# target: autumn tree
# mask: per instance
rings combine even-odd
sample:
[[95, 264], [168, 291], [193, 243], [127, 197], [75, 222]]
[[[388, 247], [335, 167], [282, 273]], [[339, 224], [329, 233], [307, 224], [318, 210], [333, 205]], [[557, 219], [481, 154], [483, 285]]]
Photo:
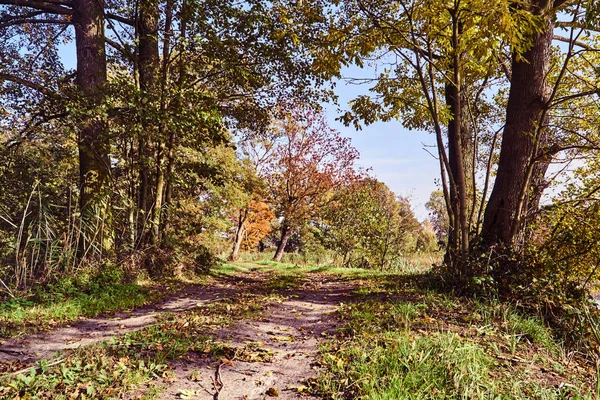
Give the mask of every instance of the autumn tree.
[[248, 207], [247, 224], [245, 229], [241, 246], [246, 251], [251, 251], [256, 250], [260, 243], [272, 230], [272, 222], [275, 218], [275, 214], [270, 205], [263, 201], [257, 201], [255, 200], [250, 203]]
[[323, 113], [302, 105], [296, 105], [281, 119], [274, 122], [272, 128], [279, 138], [273, 145], [273, 154], [263, 171], [265, 175], [277, 216], [281, 222], [281, 235], [274, 258], [275, 261], [280, 261], [287, 242], [292, 233], [318, 213], [321, 208], [331, 200], [332, 191], [343, 183], [351, 181], [355, 177], [354, 163], [358, 156], [357, 150], [351, 146], [349, 139], [341, 136], [338, 132], [328, 126]]
[[239, 258], [239, 254], [245, 241], [247, 247], [256, 240], [260, 241], [269, 231], [270, 223], [274, 216], [271, 209], [264, 201], [266, 193], [266, 184], [263, 178], [258, 175], [258, 168], [260, 168], [260, 160], [246, 158], [242, 158], [239, 163], [239, 167], [232, 180], [237, 185], [237, 192], [234, 198], [232, 198], [232, 219], [234, 224], [233, 247], [228, 259], [235, 261]]

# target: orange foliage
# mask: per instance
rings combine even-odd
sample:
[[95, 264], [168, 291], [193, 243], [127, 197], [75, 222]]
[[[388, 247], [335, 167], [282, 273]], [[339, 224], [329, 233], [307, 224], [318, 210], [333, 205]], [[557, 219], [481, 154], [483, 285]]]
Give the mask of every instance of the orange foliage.
[[241, 246], [244, 251], [251, 251], [257, 248], [259, 242], [271, 232], [271, 222], [275, 217], [273, 210], [263, 201], [252, 200], [249, 206], [249, 210], [245, 233]]

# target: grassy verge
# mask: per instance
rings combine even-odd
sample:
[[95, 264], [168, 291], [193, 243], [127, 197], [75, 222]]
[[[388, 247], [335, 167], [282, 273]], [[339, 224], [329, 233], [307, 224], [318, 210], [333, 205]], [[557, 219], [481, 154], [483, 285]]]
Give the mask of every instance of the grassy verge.
[[82, 318], [93, 317], [103, 314], [126, 310], [152, 302], [182, 286], [182, 282], [159, 283], [147, 281], [124, 283], [122, 272], [115, 270], [106, 270], [101, 273], [93, 276], [82, 274], [72, 278], [64, 279], [54, 284], [44, 286], [26, 296], [8, 299], [0, 303], [0, 337], [7, 338], [26, 333], [31, 333], [52, 328], [58, 325], [75, 321]]
[[263, 297], [250, 294], [245, 294], [238, 297], [204, 305], [186, 313], [162, 315], [158, 323], [149, 327], [97, 345], [80, 349], [53, 365], [58, 360], [44, 360], [24, 372], [5, 376], [0, 382], [0, 398], [56, 399], [58, 400], [75, 398], [94, 399], [118, 398], [132, 390], [137, 390], [140, 398], [153, 398], [161, 392], [161, 387], [155, 384], [160, 376], [167, 381], [172, 373], [169, 367], [169, 362], [183, 356], [192, 351], [218, 358], [228, 356], [231, 350], [227, 345], [211, 340], [211, 333], [242, 318], [247, 318], [258, 315], [262, 311], [264, 304]]
[[[245, 263], [267, 265], [275, 266], [279, 268], [287, 266], [304, 267], [311, 269], [322, 269], [327, 271], [336, 270], [359, 270], [354, 268], [341, 267], [342, 260], [334, 252], [328, 251], [318, 256], [313, 256], [297, 253], [283, 253], [282, 262], [275, 262], [271, 261], [274, 255], [274, 251], [266, 251], [261, 253], [241, 253], [239, 263]], [[408, 274], [423, 273], [431, 269], [432, 265], [437, 265], [441, 263], [443, 255], [440, 251], [423, 253], [419, 252], [406, 254], [395, 261], [392, 269], [384, 272], [388, 274], [391, 272], [396, 273]], [[375, 270], [368, 270], [372, 272]]]
[[321, 362], [325, 370], [316, 382], [316, 390], [323, 398], [344, 399], [537, 399], [596, 398], [595, 368], [567, 352], [560, 343], [555, 342], [549, 329], [537, 318], [523, 315], [507, 304], [477, 301], [436, 293], [407, 283], [405, 277], [391, 277], [372, 281], [356, 292], [357, 303], [343, 306], [338, 313], [344, 324], [337, 337], [323, 344]]

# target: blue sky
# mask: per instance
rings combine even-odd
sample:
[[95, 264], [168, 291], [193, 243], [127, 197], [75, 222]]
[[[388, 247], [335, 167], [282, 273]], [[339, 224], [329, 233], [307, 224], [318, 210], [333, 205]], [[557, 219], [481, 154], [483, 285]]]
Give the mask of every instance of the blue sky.
[[[356, 131], [353, 126], [346, 127], [335, 119], [340, 115], [338, 109], [347, 110], [347, 102], [359, 95], [368, 93], [368, 85], [347, 84], [341, 79], [336, 85], [335, 91], [339, 98], [339, 107], [331, 104], [325, 106], [330, 125], [341, 132], [345, 136], [350, 137], [354, 146], [358, 149], [361, 155], [359, 165], [363, 167], [372, 169], [371, 174], [386, 184], [397, 194], [409, 197], [417, 218], [421, 220], [427, 218], [428, 214], [424, 205], [428, 201], [430, 193], [436, 189], [435, 180], [439, 178], [439, 163], [423, 147], [435, 145], [435, 139], [433, 135], [425, 132], [411, 131], [403, 127], [401, 123], [396, 121], [375, 123], [369, 126], [363, 126], [362, 131]], [[358, 77], [373, 76], [376, 72], [370, 68], [360, 69], [354, 67], [345, 69], [341, 74], [345, 77]]]

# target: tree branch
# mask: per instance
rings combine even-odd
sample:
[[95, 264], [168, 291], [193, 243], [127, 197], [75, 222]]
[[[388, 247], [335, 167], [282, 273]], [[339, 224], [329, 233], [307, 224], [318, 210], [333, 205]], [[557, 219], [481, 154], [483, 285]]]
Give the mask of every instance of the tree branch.
[[[584, 49], [584, 50], [591, 51], [599, 52], [600, 50], [600, 49], [596, 49], [592, 47], [587, 44], [580, 41], [573, 41], [573, 44]], [[558, 35], [553, 35], [553, 39], [556, 40], [567, 43], [571, 43], [571, 39]]]
[[119, 43], [107, 37], [105, 37], [105, 42], [116, 50], [123, 54], [126, 57], [132, 61], [134, 61], [135, 57], [131, 50]]
[[555, 27], [562, 28], [572, 29], [573, 28], [578, 28], [591, 31], [600, 32], [600, 25], [594, 25], [577, 22], [569, 21], [558, 21], [555, 23]]
[[57, 24], [68, 25], [72, 24], [72, 21], [64, 19], [47, 19], [25, 18], [20, 19], [14, 19], [8, 22], [4, 23], [0, 23], [0, 30], [11, 26], [25, 24]]
[[9, 74], [0, 72], [0, 81], [8, 81], [12, 82], [28, 87], [37, 91], [45, 95], [50, 97], [55, 95], [55, 92], [41, 85], [22, 78], [17, 77]]
[[599, 88], [587, 91], [565, 96], [558, 98], [551, 103], [550, 103], [549, 107], [553, 107], [557, 105], [565, 102], [571, 100], [579, 98], [584, 97], [590, 96], [596, 94], [596, 95], [600, 95], [600, 88]]
[[[70, 7], [64, 6], [62, 5], [63, 3], [57, 3], [52, 1], [32, 0], [0, 0], [0, 4], [27, 7], [50, 13], [65, 15], [72, 15], [73, 11]], [[66, 5], [70, 5], [70, 3], [64, 3]]]
[[5, 15], [1, 18], [0, 19], [0, 24], [4, 23], [9, 22], [15, 19], [32, 18], [42, 14], [45, 13], [42, 11], [35, 11], [30, 13], [19, 15]]
[[132, 26], [136, 25], [135, 24], [135, 22], [131, 19], [127, 18], [114, 14], [110, 13], [106, 13], [105, 16], [106, 18]]

